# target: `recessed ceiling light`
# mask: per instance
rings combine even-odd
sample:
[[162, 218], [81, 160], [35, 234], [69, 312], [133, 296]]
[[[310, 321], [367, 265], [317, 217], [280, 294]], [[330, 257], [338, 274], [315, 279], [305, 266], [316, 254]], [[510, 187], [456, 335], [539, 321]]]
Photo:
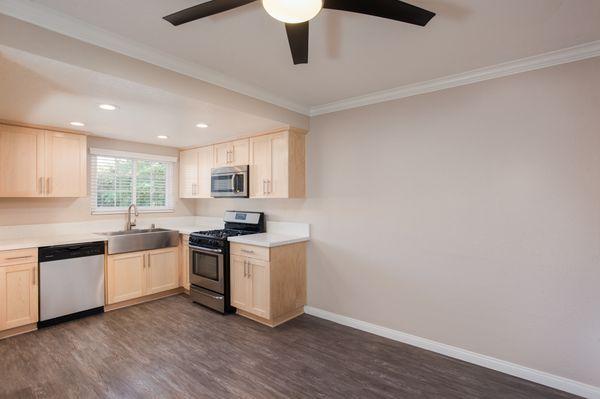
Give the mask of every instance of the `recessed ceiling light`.
[[196, 126], [196, 127], [201, 128], [208, 128], [209, 126], [208, 124], [204, 123], [198, 123]]
[[164, 135], [158, 135], [157, 138], [160, 139], [168, 139], [168, 136]]
[[74, 122], [70, 122], [70, 125], [78, 127], [82, 127], [86, 125], [85, 124], [81, 122], [73, 121]]
[[117, 106], [110, 104], [100, 104], [99, 107], [100, 108], [104, 110], [106, 110], [113, 111], [117, 109]]

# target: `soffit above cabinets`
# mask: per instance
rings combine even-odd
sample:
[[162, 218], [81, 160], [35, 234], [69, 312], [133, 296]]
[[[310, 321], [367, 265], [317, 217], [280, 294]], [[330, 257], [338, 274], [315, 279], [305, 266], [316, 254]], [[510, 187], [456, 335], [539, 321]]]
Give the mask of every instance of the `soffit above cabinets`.
[[[71, 65], [8, 47], [0, 45], [0, 92], [12, 94], [0, 96], [0, 120], [54, 127], [58, 129], [78, 130], [109, 138], [177, 147], [195, 146], [252, 134], [256, 132], [281, 128], [287, 126], [279, 122], [174, 94], [164, 90]], [[105, 111], [98, 107], [104, 103], [119, 105], [115, 111]], [[70, 125], [71, 120], [84, 122], [85, 126], [77, 128]], [[201, 129], [195, 126], [201, 122], [208, 124], [207, 128]], [[169, 139], [159, 139], [158, 135], [166, 135]]]

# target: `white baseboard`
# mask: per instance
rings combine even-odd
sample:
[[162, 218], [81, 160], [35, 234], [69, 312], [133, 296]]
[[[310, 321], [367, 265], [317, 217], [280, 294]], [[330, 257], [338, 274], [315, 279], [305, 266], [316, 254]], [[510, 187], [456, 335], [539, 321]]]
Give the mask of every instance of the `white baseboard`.
[[600, 387], [597, 387], [537, 370], [452, 346], [370, 323], [309, 306], [305, 306], [305, 313], [340, 324], [424, 349], [504, 373], [576, 395], [591, 399], [600, 399]]

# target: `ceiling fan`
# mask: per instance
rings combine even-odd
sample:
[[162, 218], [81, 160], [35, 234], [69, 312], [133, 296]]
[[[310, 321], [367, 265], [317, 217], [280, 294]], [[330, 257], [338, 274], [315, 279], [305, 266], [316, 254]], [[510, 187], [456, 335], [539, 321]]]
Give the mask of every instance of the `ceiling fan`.
[[[287, 35], [294, 64], [304, 64], [308, 62], [309, 23], [323, 8], [347, 11], [390, 19], [420, 26], [424, 26], [434, 17], [435, 13], [398, 0], [262, 0], [262, 4], [265, 9], [272, 17], [285, 23]], [[257, 0], [211, 0], [166, 16], [165, 20], [176, 26], [236, 8], [251, 3]]]

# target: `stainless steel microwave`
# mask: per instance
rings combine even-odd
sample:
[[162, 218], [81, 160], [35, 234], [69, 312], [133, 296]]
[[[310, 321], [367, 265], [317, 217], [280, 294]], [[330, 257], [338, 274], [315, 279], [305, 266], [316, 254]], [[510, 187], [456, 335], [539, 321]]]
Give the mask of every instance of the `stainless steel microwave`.
[[217, 168], [212, 169], [211, 176], [211, 197], [216, 198], [241, 197], [249, 198], [249, 168], [248, 164], [243, 166], [237, 166]]

